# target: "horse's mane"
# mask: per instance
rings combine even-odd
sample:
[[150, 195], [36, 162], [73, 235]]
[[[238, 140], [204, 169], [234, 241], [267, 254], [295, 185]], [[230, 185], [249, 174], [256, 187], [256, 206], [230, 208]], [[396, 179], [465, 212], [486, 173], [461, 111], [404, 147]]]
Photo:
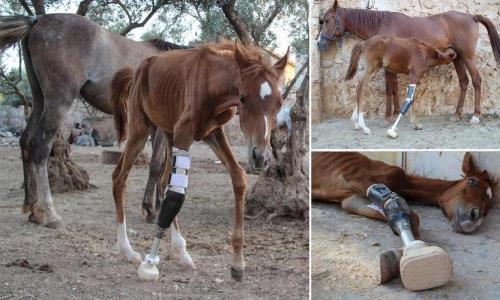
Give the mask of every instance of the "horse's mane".
[[[369, 31], [373, 30], [376, 31], [379, 27], [382, 21], [386, 18], [390, 16], [394, 12], [382, 11], [376, 11], [365, 9], [338, 8], [339, 13], [345, 18], [345, 22], [349, 25], [355, 24], [364, 28]], [[348, 26], [352, 28], [356, 26]]]
[[261, 74], [265, 72], [270, 73], [277, 76], [276, 72], [270, 63], [269, 59], [266, 59], [263, 54], [261, 49], [259, 47], [252, 45], [243, 45], [239, 43], [224, 40], [220, 42], [204, 44], [197, 47], [199, 49], [200, 57], [208, 54], [234, 57], [234, 55], [236, 44], [240, 48], [247, 58], [251, 64], [251, 66], [244, 71], [251, 76]]
[[169, 42], [166, 41], [158, 38], [154, 38], [147, 41], [149, 43], [153, 46], [159, 50], [164, 51], [174, 50], [179, 49], [190, 49], [194, 47], [189, 46], [181, 45]]

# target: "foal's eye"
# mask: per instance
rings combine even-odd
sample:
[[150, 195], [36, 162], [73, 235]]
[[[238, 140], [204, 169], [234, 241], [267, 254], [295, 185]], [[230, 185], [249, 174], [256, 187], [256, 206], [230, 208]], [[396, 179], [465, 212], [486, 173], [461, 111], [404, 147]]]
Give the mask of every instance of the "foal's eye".
[[477, 185], [477, 180], [473, 178], [469, 178], [467, 181], [467, 185], [471, 187], [473, 187]]
[[240, 101], [241, 103], [245, 103], [247, 98], [245, 95], [240, 95]]

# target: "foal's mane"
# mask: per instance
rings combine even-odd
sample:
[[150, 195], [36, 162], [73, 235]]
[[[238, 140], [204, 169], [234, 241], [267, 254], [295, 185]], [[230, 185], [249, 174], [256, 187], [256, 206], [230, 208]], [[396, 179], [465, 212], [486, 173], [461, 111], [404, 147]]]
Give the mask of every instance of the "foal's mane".
[[161, 51], [166, 51], [180, 49], [190, 49], [194, 47], [189, 46], [181, 45], [169, 42], [166, 41], [158, 38], [154, 38], [154, 39], [147, 40], [147, 42], [156, 48]]
[[268, 59], [266, 59], [262, 53], [262, 51], [259, 47], [252, 45], [243, 45], [239, 43], [235, 43], [230, 41], [221, 41], [223, 42], [205, 44], [197, 47], [200, 51], [199, 50], [200, 56], [199, 54], [200, 59], [206, 55], [214, 55], [230, 57], [232, 60], [234, 56], [236, 44], [240, 48], [250, 63], [250, 66], [244, 69], [243, 71], [250, 76], [256, 76], [260, 74], [266, 73], [270, 73], [278, 77], [279, 77], [274, 69], [270, 63]]

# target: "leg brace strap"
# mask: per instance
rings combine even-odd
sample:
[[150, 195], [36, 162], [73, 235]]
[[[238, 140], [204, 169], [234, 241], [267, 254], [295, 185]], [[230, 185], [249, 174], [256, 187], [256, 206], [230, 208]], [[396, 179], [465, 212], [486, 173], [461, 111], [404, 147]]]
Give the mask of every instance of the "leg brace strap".
[[367, 197], [383, 210], [387, 220], [394, 234], [400, 235], [401, 231], [407, 230], [411, 230], [410, 219], [410, 209], [405, 199], [401, 197], [397, 194], [391, 191], [388, 187], [383, 184], [374, 184], [367, 189]]

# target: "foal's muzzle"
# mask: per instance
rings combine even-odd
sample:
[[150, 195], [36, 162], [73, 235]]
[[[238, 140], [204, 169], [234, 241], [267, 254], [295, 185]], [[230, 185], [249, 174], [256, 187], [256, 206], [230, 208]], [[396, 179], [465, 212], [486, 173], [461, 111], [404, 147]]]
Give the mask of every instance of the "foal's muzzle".
[[271, 154], [269, 149], [265, 147], [265, 151], [257, 147], [253, 147], [252, 152], [252, 161], [251, 165], [253, 169], [260, 170], [264, 169], [270, 162], [270, 158]]
[[483, 221], [483, 217], [479, 208], [474, 207], [466, 209], [457, 208], [454, 216], [452, 220], [451, 219], [452, 226], [455, 231], [459, 233], [471, 233], [475, 231], [479, 228]]

